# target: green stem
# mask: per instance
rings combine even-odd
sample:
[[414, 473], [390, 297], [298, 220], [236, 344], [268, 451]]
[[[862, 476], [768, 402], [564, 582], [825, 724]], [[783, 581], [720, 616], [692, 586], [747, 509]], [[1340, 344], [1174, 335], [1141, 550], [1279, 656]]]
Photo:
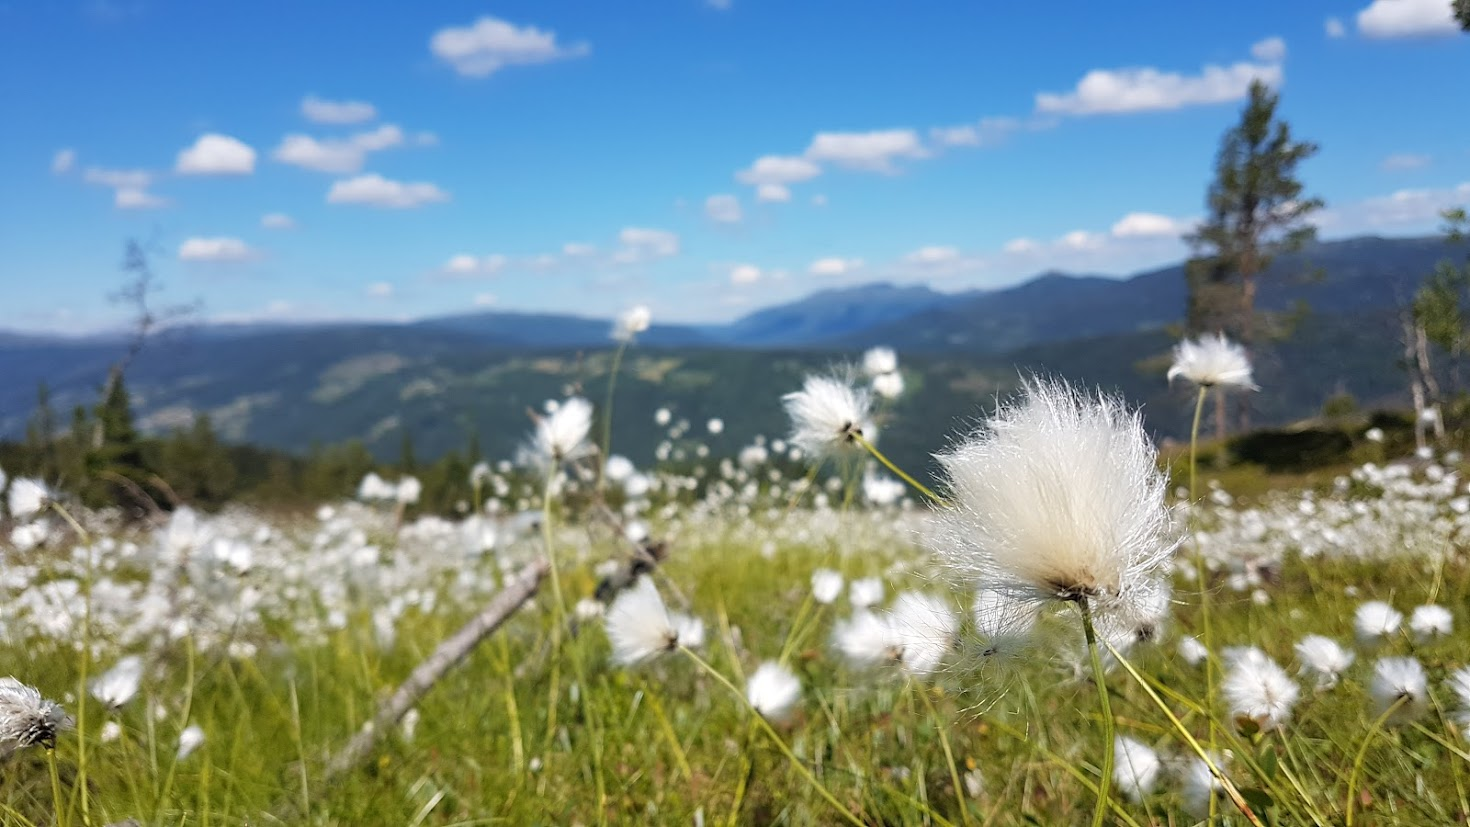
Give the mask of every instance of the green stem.
[[860, 433], [854, 432], [852, 438], [882, 464], [906, 483], [927, 497], [931, 502], [941, 505], [946, 505], [945, 501], [930, 489], [916, 480], [891, 461]]
[[552, 591], [553, 604], [550, 648], [552, 672], [550, 678], [547, 719], [546, 743], [548, 751], [555, 737], [560, 686], [560, 665], [562, 641], [562, 633], [566, 612], [560, 583], [558, 562], [556, 558], [551, 519], [552, 487], [557, 469], [554, 461], [546, 468], [543, 492], [542, 525], [543, 541], [547, 558]]
[[731, 692], [746, 708], [755, 722], [815, 791], [844, 817], [846, 821], [858, 827], [866, 827], [865, 823], [844, 806], [821, 782], [791, 749], [764, 717], [752, 706], [744, 693], [692, 650], [681, 646], [680, 650], [704, 671]]
[[[1205, 717], [1207, 724], [1207, 742], [1212, 753], [1217, 747], [1216, 732], [1212, 717], [1216, 702], [1217, 666], [1215, 659], [1208, 581], [1208, 570], [1200, 548], [1196, 544], [1194, 551], [1196, 579], [1199, 590], [1199, 599], [1202, 639], [1205, 649], [1206, 709], [1210, 711]], [[1208, 386], [1201, 385], [1198, 391], [1191, 430], [1189, 460], [1189, 519], [1191, 530], [1196, 517], [1196, 508], [1198, 500], [1197, 485], [1197, 469], [1198, 437], [1204, 404], [1209, 390]], [[1210, 818], [1214, 817], [1215, 798], [1210, 799]]]
[[603, 414], [603, 431], [601, 443], [601, 462], [598, 468], [597, 475], [596, 490], [601, 491], [604, 481], [604, 471], [607, 459], [610, 455], [613, 404], [615, 388], [623, 355], [630, 341], [622, 341], [616, 349], [610, 372], [606, 397]]
[[959, 776], [957, 766], [948, 736], [946, 723], [939, 715], [937, 708], [929, 694], [928, 688], [911, 679], [914, 690], [920, 695], [928, 712], [932, 719], [944, 753], [952, 783], [955, 789], [956, 801], [961, 813], [963, 823], [967, 825], [971, 823], [971, 814]]
[[1089, 600], [1085, 597], [1077, 601], [1081, 614], [1083, 629], [1098, 695], [1103, 727], [1103, 737], [1104, 741], [1101, 772], [1092, 822], [1093, 827], [1101, 827], [1107, 811], [1111, 791], [1114, 757], [1115, 724], [1106, 682], [1106, 678], [1092, 618]]
[[53, 808], [58, 825], [66, 823], [64, 819], [64, 811], [62, 794], [55, 747], [47, 749], [47, 753], [53, 800]]
[[1383, 727], [1389, 718], [1401, 708], [1409, 699], [1405, 696], [1399, 696], [1374, 722], [1361, 743], [1349, 775], [1344, 820], [1345, 827], [1352, 827], [1355, 815], [1358, 782], [1365, 759], [1367, 750], [1374, 737]]

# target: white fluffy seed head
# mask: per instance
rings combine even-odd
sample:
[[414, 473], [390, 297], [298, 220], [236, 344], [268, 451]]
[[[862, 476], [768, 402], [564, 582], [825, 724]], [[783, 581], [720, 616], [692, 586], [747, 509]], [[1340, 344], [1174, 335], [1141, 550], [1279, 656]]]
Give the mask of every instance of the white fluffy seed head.
[[813, 598], [819, 603], [825, 605], [833, 603], [841, 593], [844, 583], [844, 577], [838, 572], [830, 569], [820, 568], [813, 572], [811, 580]]
[[871, 384], [873, 391], [881, 397], [888, 400], [896, 399], [904, 393], [905, 383], [902, 373], [895, 371], [894, 372], [884, 373], [873, 377]]
[[766, 661], [760, 665], [747, 681], [747, 700], [758, 713], [770, 720], [780, 720], [787, 717], [800, 697], [801, 687], [798, 678], [786, 668], [773, 661]]
[[205, 733], [199, 725], [190, 725], [183, 730], [179, 736], [176, 758], [180, 761], [184, 760], [205, 742]]
[[1388, 721], [1396, 723], [1411, 720], [1422, 715], [1428, 706], [1427, 677], [1424, 669], [1418, 660], [1412, 657], [1383, 657], [1375, 663], [1373, 676], [1369, 686], [1369, 693], [1374, 701], [1377, 714], [1381, 715], [1395, 709]]
[[1158, 753], [1146, 744], [1127, 736], [1118, 736], [1114, 744], [1114, 779], [1126, 797], [1138, 804], [1155, 789], [1163, 765]]
[[17, 749], [38, 745], [50, 748], [54, 746], [57, 734], [73, 725], [71, 720], [59, 705], [44, 698], [38, 690], [12, 677], [0, 678], [0, 754], [8, 754]]
[[1294, 646], [1303, 674], [1314, 677], [1318, 688], [1325, 689], [1335, 686], [1341, 675], [1354, 661], [1355, 655], [1330, 638], [1319, 635], [1306, 635]]
[[1114, 397], [1081, 393], [1062, 381], [1032, 379], [1021, 401], [1004, 406], [975, 434], [939, 457], [946, 473], [952, 506], [935, 510], [938, 529], [933, 538], [936, 553], [968, 581], [1019, 599], [1042, 601], [1089, 599], [1101, 623], [1114, 614], [1120, 621], [1157, 614], [1162, 577], [1181, 538], [1165, 501], [1166, 479], [1156, 466], [1156, 452], [1138, 417]]
[[897, 597], [887, 619], [899, 662], [907, 672], [919, 676], [929, 675], [938, 669], [943, 659], [953, 646], [959, 622], [955, 614], [943, 600], [937, 597], [917, 592], [904, 592]]
[[886, 662], [896, 662], [900, 655], [886, 618], [866, 609], [859, 609], [848, 619], [839, 621], [834, 628], [833, 645], [854, 666], [867, 667]]
[[1177, 648], [1180, 657], [1190, 666], [1200, 666], [1209, 656], [1209, 650], [1198, 638], [1191, 636], [1180, 637]]
[[621, 665], [631, 665], [647, 660], [674, 649], [680, 641], [677, 627], [651, 579], [645, 576], [639, 578], [635, 584], [618, 595], [606, 612], [604, 623], [611, 646], [614, 661]]
[[877, 346], [866, 351], [863, 358], [863, 370], [870, 377], [876, 377], [881, 375], [895, 372], [898, 366], [896, 353], [892, 348], [884, 346]]
[[1409, 627], [1416, 640], [1422, 643], [1451, 634], [1453, 627], [1453, 614], [1443, 606], [1431, 604], [1417, 607], [1411, 614], [1409, 621]]
[[1242, 346], [1219, 334], [1205, 334], [1194, 340], [1185, 339], [1175, 347], [1174, 362], [1167, 374], [1169, 382], [1181, 376], [1197, 385], [1208, 387], [1220, 386], [1259, 390], [1253, 381], [1251, 364], [1248, 355]]
[[1292, 710], [1300, 695], [1299, 687], [1282, 668], [1260, 650], [1248, 649], [1231, 656], [1228, 670], [1221, 685], [1221, 690], [1234, 716], [1252, 721], [1263, 731], [1279, 730], [1289, 721]]
[[880, 578], [875, 577], [853, 579], [849, 585], [849, 600], [855, 609], [868, 609], [882, 603], [884, 596], [884, 583]]
[[41, 480], [21, 477], [11, 481], [8, 496], [8, 506], [12, 518], [19, 522], [28, 521], [43, 509], [51, 496], [49, 490]]
[[572, 397], [560, 403], [554, 410], [543, 416], [536, 417], [534, 430], [530, 441], [523, 453], [523, 462], [543, 468], [587, 456], [595, 450], [587, 438], [592, 426], [593, 404], [581, 397]]
[[90, 687], [91, 694], [103, 705], [113, 709], [120, 708], [135, 696], [140, 687], [144, 665], [142, 659], [134, 654], [122, 658], [110, 669], [94, 680]]
[[876, 428], [871, 421], [872, 398], [868, 389], [854, 386], [849, 370], [840, 370], [833, 375], [805, 377], [802, 390], [786, 394], [782, 399], [786, 411], [792, 422], [791, 442], [805, 453], [818, 457], [850, 450], [856, 445], [855, 436], [861, 436], [869, 442], [876, 441]]
[[651, 311], [646, 305], [637, 305], [630, 308], [620, 315], [615, 323], [611, 334], [613, 339], [620, 342], [631, 342], [636, 335], [647, 330], [651, 323]]
[[1355, 633], [1360, 644], [1373, 644], [1397, 634], [1402, 624], [1403, 618], [1402, 614], [1383, 601], [1369, 601], [1360, 605], [1356, 611], [1354, 621]]

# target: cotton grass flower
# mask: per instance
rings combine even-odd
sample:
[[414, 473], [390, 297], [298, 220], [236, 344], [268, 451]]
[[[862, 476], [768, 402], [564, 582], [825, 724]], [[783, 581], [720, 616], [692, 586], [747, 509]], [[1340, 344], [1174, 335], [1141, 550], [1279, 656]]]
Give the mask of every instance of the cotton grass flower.
[[615, 341], [626, 343], [631, 342], [637, 334], [644, 332], [649, 329], [651, 322], [651, 311], [646, 305], [637, 305], [630, 308], [620, 315], [615, 322], [611, 335]]
[[1201, 387], [1233, 387], [1254, 390], [1260, 390], [1253, 382], [1251, 364], [1244, 348], [1219, 334], [1205, 334], [1194, 340], [1185, 339], [1175, 347], [1173, 364], [1166, 375], [1170, 382], [1180, 376]]
[[20, 477], [11, 481], [8, 496], [9, 511], [13, 519], [20, 522], [28, 521], [46, 507], [51, 498], [51, 493], [44, 483], [38, 479]]
[[894, 373], [897, 369], [898, 365], [896, 353], [892, 348], [884, 346], [878, 346], [865, 351], [863, 359], [863, 370], [870, 377], [876, 377], [887, 374]]
[[1306, 635], [1294, 646], [1303, 674], [1315, 677], [1317, 689], [1326, 689], [1336, 686], [1341, 675], [1354, 661], [1355, 655], [1332, 639], [1319, 635]]
[[582, 397], [572, 397], [561, 403], [552, 413], [535, 418], [535, 427], [530, 443], [522, 455], [542, 468], [578, 459], [592, 453], [596, 449], [587, 440], [592, 426], [593, 404]]
[[953, 646], [959, 623], [955, 614], [943, 600], [935, 596], [916, 592], [906, 592], [899, 595], [887, 617], [889, 631], [900, 665], [911, 674], [923, 676], [933, 673]]
[[1114, 781], [1129, 800], [1137, 804], [1154, 791], [1163, 766], [1161, 759], [1156, 751], [1142, 742], [1127, 736], [1119, 736], [1114, 743]]
[[1411, 614], [1409, 621], [1409, 627], [1416, 641], [1425, 643], [1440, 637], [1448, 636], [1453, 631], [1453, 615], [1448, 609], [1439, 605], [1431, 604], [1417, 607]]
[[177, 747], [176, 760], [183, 761], [205, 743], [206, 736], [202, 728], [195, 723], [186, 728], [180, 733]]
[[38, 745], [48, 748], [54, 747], [57, 734], [72, 726], [72, 722], [59, 705], [43, 697], [38, 690], [12, 677], [0, 678], [0, 756], [7, 755], [19, 749]]
[[818, 376], [805, 377], [802, 390], [786, 394], [781, 400], [792, 423], [791, 443], [806, 454], [819, 457], [838, 453], [851, 448], [859, 436], [871, 442], [876, 438], [876, 429], [870, 418], [872, 401], [870, 392], [865, 388], [855, 387], [848, 376], [838, 375]]
[[1229, 668], [1221, 685], [1221, 691], [1235, 718], [1253, 721], [1263, 732], [1280, 729], [1289, 721], [1292, 710], [1300, 695], [1300, 688], [1281, 667], [1258, 649], [1247, 649], [1231, 658]]
[[766, 661], [759, 666], [747, 682], [746, 698], [752, 708], [768, 720], [779, 721], [788, 717], [801, 694], [800, 682], [794, 674], [775, 661]]
[[1191, 636], [1185, 636], [1180, 638], [1177, 646], [1177, 650], [1181, 658], [1191, 667], [1200, 666], [1209, 656], [1209, 650], [1198, 638]]
[[821, 568], [814, 571], [811, 578], [812, 592], [813, 597], [817, 602], [825, 605], [833, 603], [841, 593], [844, 583], [844, 578], [840, 573], [830, 569]]
[[880, 578], [874, 577], [858, 578], [851, 581], [848, 589], [850, 602], [855, 609], [867, 609], [882, 603], [884, 596], [884, 583]]
[[1403, 722], [1420, 716], [1428, 707], [1427, 678], [1423, 665], [1413, 657], [1383, 657], [1375, 663], [1373, 676], [1368, 688], [1370, 695], [1374, 702], [1377, 714], [1382, 715], [1399, 704], [1390, 717], [1390, 722]]
[[639, 578], [632, 586], [618, 595], [606, 612], [604, 624], [612, 649], [613, 660], [620, 665], [628, 666], [650, 659], [676, 648], [680, 644], [679, 631], [651, 579], [645, 576]]
[[885, 399], [892, 400], [897, 398], [903, 394], [905, 387], [905, 382], [901, 373], [895, 371], [874, 376], [871, 382], [872, 390], [879, 396]]
[[1461, 735], [1470, 740], [1470, 665], [1457, 670], [1448, 677], [1447, 684], [1457, 697], [1458, 703], [1457, 721], [1461, 729]]
[[1210, 763], [1196, 756], [1188, 758], [1180, 771], [1181, 794], [1189, 811], [1200, 818], [1209, 813], [1211, 800], [1224, 789], [1220, 781], [1210, 769], [1211, 763], [1223, 769], [1219, 755], [1210, 755]]
[[1377, 643], [1398, 633], [1403, 621], [1403, 615], [1387, 603], [1380, 601], [1371, 601], [1361, 604], [1356, 610], [1354, 620], [1355, 634], [1360, 644], [1368, 645]]
[[1156, 453], [1138, 417], [1114, 397], [1081, 393], [1062, 381], [1034, 379], [1027, 383], [1023, 400], [1003, 405], [980, 431], [939, 457], [949, 483], [952, 507], [936, 510], [935, 552], [963, 577], [1016, 599], [1038, 602], [1086, 600], [1098, 619], [1143, 617], [1155, 610], [1162, 575], [1181, 539], [1165, 501], [1166, 478], [1157, 468]]
[[114, 710], [122, 707], [137, 694], [140, 688], [144, 664], [139, 656], [131, 655], [122, 658], [110, 669], [91, 682], [90, 691], [93, 697], [105, 706]]

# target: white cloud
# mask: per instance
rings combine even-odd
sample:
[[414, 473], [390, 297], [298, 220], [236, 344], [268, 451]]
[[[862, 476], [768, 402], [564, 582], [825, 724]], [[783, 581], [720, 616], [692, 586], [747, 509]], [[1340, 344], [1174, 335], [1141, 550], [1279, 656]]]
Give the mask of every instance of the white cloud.
[[236, 138], [215, 133], [201, 135], [194, 144], [179, 152], [176, 160], [175, 171], [181, 174], [208, 175], [247, 175], [253, 173], [256, 155], [255, 150]]
[[326, 124], [352, 124], [370, 121], [377, 117], [377, 110], [371, 103], [351, 100], [335, 101], [320, 98], [313, 95], [307, 95], [301, 103], [301, 111], [304, 117], [312, 122]]
[[1041, 245], [1036, 241], [1029, 238], [1021, 237], [1009, 241], [1004, 244], [1002, 249], [1006, 254], [1015, 255], [1023, 255], [1033, 253], [1039, 250]]
[[911, 252], [905, 256], [905, 260], [911, 264], [924, 265], [935, 265], [944, 264], [956, 261], [961, 256], [957, 248], [950, 246], [925, 246]]
[[374, 298], [388, 298], [392, 296], [394, 292], [394, 288], [391, 283], [379, 281], [369, 284], [365, 291], [368, 296]]
[[930, 129], [929, 134], [934, 144], [943, 147], [990, 147], [1001, 143], [1009, 136], [1024, 126], [1019, 119], [1007, 117], [983, 118], [976, 123], [949, 127], [937, 127]]
[[87, 183], [110, 187], [118, 189], [133, 189], [140, 190], [145, 189], [152, 183], [152, 174], [143, 170], [116, 170], [93, 167], [85, 170], [83, 174], [83, 180]]
[[256, 252], [240, 239], [229, 237], [193, 237], [185, 240], [181, 245], [178, 252], [178, 259], [185, 261], [235, 262], [248, 260], [255, 257]]
[[809, 273], [816, 276], [843, 276], [863, 266], [863, 260], [856, 258], [825, 257], [813, 261], [808, 268]]
[[497, 295], [490, 293], [478, 293], [473, 298], [473, 304], [477, 307], [489, 307], [497, 304]]
[[792, 196], [789, 187], [780, 184], [767, 183], [758, 186], [756, 197], [759, 202], [780, 203], [789, 202]]
[[587, 43], [577, 43], [566, 46], [558, 44], [556, 33], [531, 26], [520, 26], [485, 15], [469, 27], [445, 27], [432, 35], [429, 49], [436, 57], [452, 66], [459, 74], [471, 77], [486, 77], [507, 66], [539, 64], [584, 56], [591, 51]]
[[63, 174], [72, 170], [75, 166], [77, 154], [74, 149], [68, 148], [64, 148], [54, 154], [51, 166], [51, 171], [55, 174]]
[[1380, 166], [1386, 171], [1401, 171], [1419, 169], [1426, 167], [1431, 163], [1431, 157], [1425, 154], [1407, 153], [1396, 153], [1386, 157]]
[[717, 223], [733, 224], [738, 223], [743, 219], [743, 212], [739, 201], [734, 195], [726, 194], [718, 194], [709, 196], [705, 203], [705, 214], [711, 220]]
[[680, 248], [680, 240], [678, 235], [670, 231], [651, 228], [627, 227], [620, 232], [619, 240], [623, 248], [613, 255], [614, 263], [629, 264], [677, 255]]
[[596, 254], [597, 248], [593, 245], [585, 243], [575, 242], [569, 242], [563, 245], [562, 252], [564, 256], [571, 257], [589, 257]]
[[732, 267], [729, 272], [729, 281], [735, 285], [747, 285], [757, 283], [762, 277], [762, 271], [758, 267], [748, 264], [739, 264]]
[[922, 158], [928, 155], [915, 131], [910, 128], [850, 133], [825, 132], [816, 134], [804, 155], [812, 161], [823, 161], [854, 169], [881, 172], [894, 171], [893, 161], [900, 158]]
[[1359, 33], [1367, 37], [1381, 39], [1411, 37], [1448, 36], [1458, 34], [1460, 29], [1453, 16], [1451, 0], [1376, 0], [1359, 12], [1356, 18]]
[[1105, 244], [1106, 237], [1101, 234], [1082, 230], [1075, 230], [1064, 235], [1056, 242], [1059, 247], [1065, 250], [1080, 251], [1097, 250]]
[[1252, 57], [1265, 63], [1280, 63], [1285, 59], [1287, 52], [1287, 47], [1284, 39], [1278, 36], [1274, 36], [1262, 40], [1252, 45], [1251, 50]]
[[359, 133], [344, 139], [329, 138], [320, 140], [304, 134], [287, 134], [272, 155], [277, 161], [321, 172], [336, 173], [350, 173], [362, 170], [369, 153], [399, 146], [405, 142], [402, 128], [392, 124], [385, 124], [371, 131]]
[[737, 172], [735, 177], [740, 182], [751, 186], [772, 185], [784, 186], [809, 180], [818, 176], [821, 172], [821, 168], [810, 160], [797, 156], [766, 155], [759, 158], [748, 168]]
[[1142, 212], [1130, 212], [1111, 226], [1111, 235], [1116, 238], [1161, 238], [1176, 237], [1190, 230], [1190, 221], [1178, 220], [1161, 214]]
[[479, 257], [468, 254], [458, 254], [450, 258], [442, 268], [444, 273], [454, 278], [473, 278], [494, 276], [504, 270], [509, 262], [508, 258], [501, 254], [495, 254]]
[[[1215, 104], [1240, 100], [1246, 96], [1252, 81], [1259, 80], [1271, 86], [1279, 86], [1284, 76], [1279, 57], [1285, 55], [1285, 44], [1276, 37], [1254, 44], [1252, 50], [1259, 62], [1239, 62], [1229, 66], [1207, 65], [1196, 75], [1185, 75], [1149, 67], [1091, 70], [1067, 93], [1037, 93], [1036, 110], [1042, 113], [1073, 115], [1111, 114], [1171, 110], [1189, 106]], [[1277, 60], [1265, 60], [1261, 54], [1277, 56]]]
[[167, 206], [169, 202], [165, 199], [148, 192], [144, 189], [124, 187], [115, 190], [114, 205], [120, 209], [151, 209]]
[[401, 209], [417, 208], [431, 203], [449, 201], [450, 195], [433, 184], [426, 182], [401, 182], [387, 179], [376, 173], [372, 173], [333, 182], [326, 199], [329, 204], [358, 204], [382, 208]]
[[1341, 19], [1334, 17], [1328, 17], [1324, 23], [1324, 28], [1326, 36], [1330, 38], [1340, 38], [1345, 36], [1346, 32], [1346, 28]]
[[281, 213], [269, 213], [261, 217], [261, 226], [267, 229], [286, 230], [293, 229], [297, 226], [296, 222], [288, 215]]
[[1464, 206], [1470, 201], [1470, 180], [1452, 188], [1438, 189], [1410, 189], [1400, 190], [1385, 196], [1370, 198], [1339, 213], [1329, 214], [1329, 223], [1376, 228], [1400, 225], [1427, 224], [1437, 222], [1442, 211], [1453, 207]]

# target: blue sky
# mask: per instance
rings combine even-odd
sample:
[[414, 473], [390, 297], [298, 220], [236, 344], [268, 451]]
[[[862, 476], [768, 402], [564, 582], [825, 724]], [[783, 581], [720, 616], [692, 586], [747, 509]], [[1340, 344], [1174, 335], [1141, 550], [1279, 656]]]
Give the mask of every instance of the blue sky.
[[825, 288], [879, 280], [928, 283], [941, 290], [1008, 285], [1048, 268], [1119, 275], [1184, 256], [1178, 236], [1199, 213], [1220, 133], [1236, 119], [1249, 80], [1261, 77], [1282, 90], [1284, 116], [1323, 151], [1302, 170], [1310, 189], [1328, 200], [1322, 235], [1429, 233], [1441, 207], [1470, 202], [1470, 107], [1462, 106], [1470, 40], [1449, 24], [1449, 0], [1022, 4], [650, 0], [631, 3], [539, 2], [335, 3], [126, 0], [0, 2], [0, 104], [8, 130], [0, 156], [1, 328], [72, 333], [106, 328], [123, 315], [105, 297], [123, 280], [117, 266], [126, 238], [148, 240], [167, 301], [201, 300], [206, 317], [219, 320], [405, 318], [488, 309], [546, 309], [607, 316], [644, 302], [661, 322], [719, 320]]

